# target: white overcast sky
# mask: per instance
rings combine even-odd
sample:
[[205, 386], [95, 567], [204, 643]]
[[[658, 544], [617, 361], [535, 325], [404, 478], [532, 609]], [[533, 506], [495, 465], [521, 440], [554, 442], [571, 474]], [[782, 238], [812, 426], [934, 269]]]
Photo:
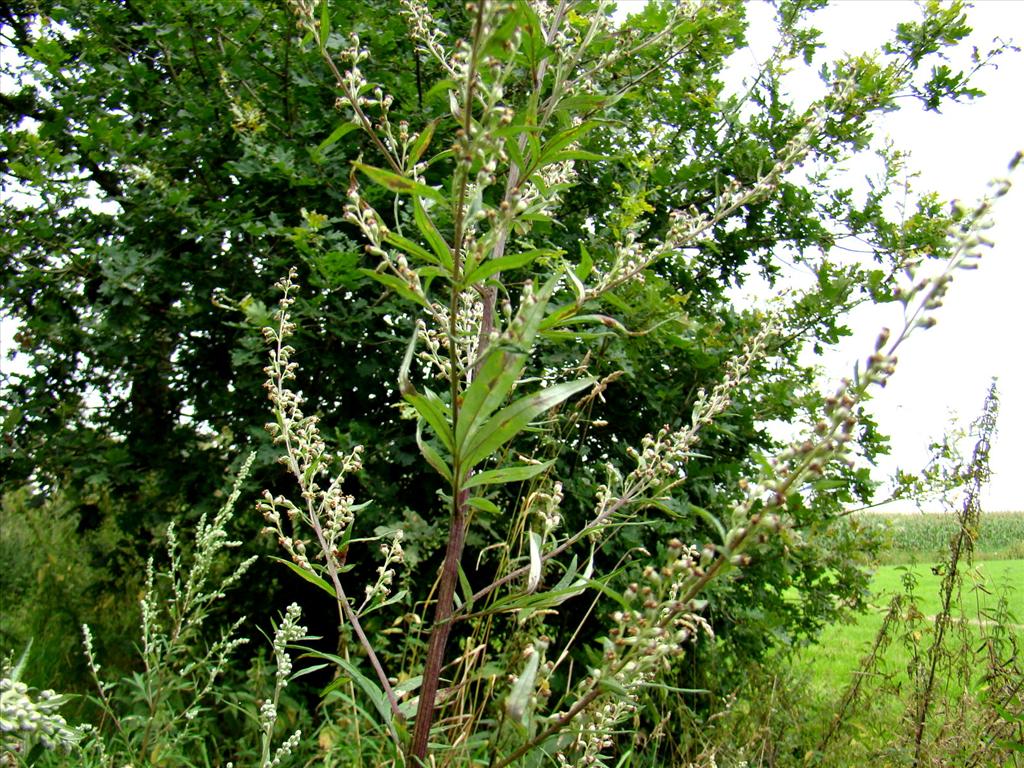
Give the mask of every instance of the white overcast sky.
[[[928, 443], [944, 434], [953, 414], [966, 426], [980, 411], [991, 379], [997, 377], [1001, 401], [998, 436], [991, 453], [993, 476], [982, 498], [987, 511], [1024, 510], [1024, 372], [1021, 313], [1024, 295], [1024, 173], [1017, 172], [1017, 186], [1000, 201], [995, 211], [996, 226], [987, 234], [997, 242], [976, 271], [959, 274], [932, 330], [915, 335], [902, 349], [897, 373], [870, 406], [885, 431], [891, 435], [892, 455], [882, 462], [876, 477], [883, 480], [898, 468], [917, 471], [928, 461]], [[986, 192], [989, 180], [1006, 175], [1008, 160], [1024, 147], [1024, 54], [1009, 52], [997, 59], [998, 68], [980, 70], [972, 84], [987, 92], [981, 100], [944, 107], [941, 114], [926, 112], [908, 99], [904, 110], [884, 116], [875, 131], [879, 139], [889, 135], [897, 147], [911, 152], [908, 168], [921, 174], [912, 182], [917, 192], [935, 191], [943, 198], [973, 202]], [[856, 53], [879, 49], [900, 21], [920, 19], [920, 9], [911, 0], [832, 0], [828, 7], [813, 14], [813, 25], [822, 31], [826, 49], [818, 54], [813, 70], [795, 72], [787, 84], [794, 101], [806, 105], [821, 91], [815, 72], [821, 61], [834, 59], [845, 52]], [[881, 327], [900, 327], [899, 307], [866, 307], [851, 318], [854, 335], [824, 357], [825, 380], [834, 381], [850, 374], [856, 361], [867, 356]], [[996, 37], [1024, 46], [1024, 0], [976, 0], [967, 17], [974, 30], [966, 43], [987, 52]], [[772, 5], [754, 0], [749, 3], [748, 47], [735, 56], [725, 80], [732, 88], [769, 56], [776, 39]], [[640, 10], [647, 0], [619, 0], [620, 15]], [[871, 169], [867, 165], [850, 164], [850, 186]], [[969, 48], [950, 62], [967, 69]], [[914, 509], [912, 504], [896, 504], [889, 509]]]
[[[942, 434], [952, 412], [968, 423], [980, 412], [991, 377], [997, 377], [1001, 400], [998, 437], [991, 454], [993, 477], [982, 499], [988, 511], [1024, 509], [1021, 474], [1024, 469], [1024, 344], [1019, 340], [1024, 291], [1024, 173], [1016, 173], [1016, 187], [999, 201], [990, 235], [997, 245], [987, 253], [977, 271], [958, 274], [934, 328], [913, 338], [902, 349], [896, 374], [871, 407], [892, 440], [892, 458], [883, 463], [881, 477], [898, 467], [917, 470], [928, 460], [927, 443]], [[979, 71], [974, 83], [988, 94], [976, 102], [946, 106], [940, 115], [912, 104], [884, 118], [877, 135], [889, 135], [898, 147], [911, 151], [909, 166], [921, 174], [914, 184], [918, 191], [934, 190], [944, 198], [974, 201], [985, 192], [989, 179], [1006, 174], [1007, 163], [1017, 149], [1024, 149], [1024, 54], [1009, 52], [998, 58], [998, 67]], [[841, 0], [814, 14], [814, 25], [822, 30], [826, 57], [876, 48], [886, 41], [899, 21], [920, 18], [916, 4], [899, 0]], [[987, 51], [993, 38], [1014, 38], [1017, 45], [1024, 44], [1024, 0], [979, 0], [967, 15], [974, 29], [969, 42]], [[881, 326], [896, 327], [901, 317], [897, 307], [870, 307], [854, 316], [855, 335], [825, 360], [828, 377], [835, 379], [848, 374], [856, 360], [864, 357]], [[750, 51], [742, 54], [752, 59], [768, 57], [773, 43], [770, 5], [751, 3]], [[815, 88], [814, 78], [793, 78], [794, 95]], [[966, 57], [952, 61], [967, 65]]]

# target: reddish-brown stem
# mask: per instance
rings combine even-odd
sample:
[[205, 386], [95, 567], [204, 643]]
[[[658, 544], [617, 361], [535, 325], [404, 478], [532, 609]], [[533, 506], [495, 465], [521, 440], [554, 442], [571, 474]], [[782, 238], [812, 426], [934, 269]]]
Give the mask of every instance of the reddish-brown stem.
[[420, 765], [425, 760], [434, 712], [435, 700], [446, 647], [451, 628], [450, 618], [452, 611], [460, 561], [465, 540], [467, 520], [466, 515], [466, 503], [469, 491], [461, 491], [454, 506], [449, 538], [442, 570], [433, 624], [424, 667], [412, 742], [408, 753], [413, 765]]

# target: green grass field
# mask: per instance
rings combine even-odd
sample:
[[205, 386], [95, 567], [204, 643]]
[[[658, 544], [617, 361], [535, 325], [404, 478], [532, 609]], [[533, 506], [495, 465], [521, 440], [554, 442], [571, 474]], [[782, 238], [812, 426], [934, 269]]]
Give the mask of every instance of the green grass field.
[[[800, 654], [797, 664], [821, 690], [838, 692], [845, 688], [876, 635], [893, 596], [904, 591], [904, 579], [910, 574], [916, 581], [915, 595], [919, 610], [926, 616], [934, 616], [939, 610], [941, 577], [931, 569], [948, 556], [949, 541], [958, 527], [955, 514], [869, 514], [864, 516], [889, 530], [890, 548], [882, 557], [872, 583], [874, 595], [871, 612], [851, 617], [851, 622], [830, 627], [822, 636], [819, 643]], [[965, 578], [963, 598], [970, 619], [983, 619], [995, 609], [999, 596], [1006, 595], [1009, 610], [1024, 642], [1024, 574], [1024, 512], [983, 513], [974, 544], [975, 573], [978, 579]], [[903, 661], [897, 648], [891, 648], [889, 662]], [[972, 581], [978, 580], [983, 589], [974, 588]]]
[[[906, 732], [909, 697], [916, 688], [907, 675], [914, 653], [926, 654], [935, 636], [935, 617], [941, 610], [943, 570], [935, 565], [948, 558], [948, 545], [956, 524], [953, 515], [876, 515], [878, 523], [889, 527], [892, 547], [882, 558], [873, 576], [871, 610], [827, 629], [815, 645], [802, 649], [792, 659], [791, 672], [800, 689], [800, 716], [807, 729], [803, 747], [816, 745], [838, 713], [840, 700], [863, 669], [868, 669], [864, 692], [853, 707], [846, 709], [843, 716], [845, 742], [835, 745], [823, 765], [841, 767], [878, 759]], [[950, 611], [955, 623], [946, 635], [947, 660], [954, 664], [982, 647], [981, 636], [998, 630], [990, 623], [998, 616], [1002, 627], [1024, 649], [1024, 512], [984, 516], [974, 544], [974, 567], [961, 566], [963, 580], [959, 603]], [[891, 641], [874, 663], [864, 666], [895, 595], [904, 595], [902, 619], [890, 633]], [[983, 692], [983, 661], [977, 657], [977, 676], [970, 681], [971, 691]], [[929, 721], [929, 733], [934, 737], [937, 725]], [[949, 691], [943, 682], [939, 690]]]
[[[832, 626], [822, 636], [819, 643], [801, 654], [797, 665], [809, 672], [809, 677], [821, 691], [839, 692], [848, 685], [861, 660], [869, 650], [880, 627], [893, 595], [903, 592], [903, 580], [909, 573], [918, 581], [915, 592], [918, 609], [927, 617], [934, 616], [940, 609], [940, 588], [942, 577], [934, 573], [930, 565], [918, 564], [881, 566], [876, 573], [872, 585], [875, 596], [872, 610], [865, 615], [853, 617], [851, 623]], [[1005, 596], [1017, 630], [1024, 641], [1024, 559], [979, 561], [974, 568], [982, 588], [973, 585], [970, 578], [964, 580], [963, 599], [969, 620], [985, 620], [995, 610], [1000, 596]], [[905, 667], [906, 657], [900, 644], [893, 644], [885, 659], [891, 668]]]
[[[879, 566], [870, 585], [874, 596], [868, 613], [851, 616], [850, 622], [828, 628], [815, 644], [800, 651], [792, 658], [791, 679], [799, 690], [799, 716], [803, 730], [800, 750], [810, 750], [829, 768], [837, 768], [880, 761], [882, 765], [909, 765], [907, 754], [889, 752], [898, 743], [906, 747], [908, 707], [915, 689], [908, 676], [914, 645], [918, 654], [926, 654], [934, 639], [935, 616], [941, 609], [942, 575], [925, 562], [921, 551], [895, 554], [914, 563]], [[1024, 648], [1024, 558], [999, 560], [976, 560], [973, 568], [965, 570], [961, 608], [950, 611], [955, 621], [961, 615], [967, 622], [953, 626], [945, 636], [946, 659], [953, 664], [982, 647], [980, 623], [991, 621], [1001, 607], [1001, 629], [1014, 635]], [[915, 582], [911, 598], [907, 595], [902, 616], [907, 617], [906, 605], [915, 605], [911, 622], [901, 622], [890, 632], [891, 642], [869, 666], [861, 664], [874, 645], [894, 595], [906, 594], [906, 581]], [[928, 726], [929, 738], [936, 738], [947, 725], [962, 733], [978, 721], [935, 716], [935, 707]], [[853, 706], [841, 711], [840, 702], [861, 670], [866, 670], [862, 691]], [[984, 660], [978, 656], [967, 668], [972, 691], [983, 692]], [[834, 722], [843, 722], [842, 735], [827, 753], [816, 752]], [[938, 688], [942, 697], [957, 690], [955, 684], [950, 690], [943, 681]], [[988, 635], [996, 631], [990, 623], [983, 630]], [[1024, 766], [1024, 761], [1007, 765]]]

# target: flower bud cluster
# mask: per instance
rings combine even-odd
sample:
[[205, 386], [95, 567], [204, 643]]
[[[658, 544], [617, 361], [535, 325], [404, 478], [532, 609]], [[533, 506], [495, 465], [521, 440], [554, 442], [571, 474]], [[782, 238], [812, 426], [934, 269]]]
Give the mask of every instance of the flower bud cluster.
[[[151, 657], [157, 651], [153, 646], [153, 639], [159, 637], [162, 633], [159, 608], [160, 602], [155, 583], [155, 571], [153, 557], [147, 559], [145, 582], [145, 589], [140, 603], [141, 611], [141, 625], [144, 657]], [[88, 631], [86, 626], [87, 652], [91, 655], [91, 635]], [[173, 527], [169, 526], [169, 536], [173, 536]]]
[[685, 545], [676, 538], [666, 542], [666, 559], [662, 567], [646, 566], [639, 581], [628, 585], [622, 596], [626, 606], [610, 615], [615, 624], [604, 643], [602, 666], [593, 670], [580, 686], [579, 697], [599, 688], [612, 693], [610, 697], [594, 698], [594, 707], [586, 709], [574, 722], [575, 740], [559, 754], [560, 765], [597, 765], [600, 761], [600, 753], [611, 746], [611, 737], [618, 725], [636, 709], [636, 700], [639, 690], [669, 666], [671, 660], [683, 654], [687, 643], [694, 643], [701, 632], [713, 637], [711, 626], [698, 614], [705, 604], [699, 601], [681, 599], [686, 586], [702, 573], [701, 555], [696, 548]]
[[[602, 0], [590, 16], [588, 29], [581, 33], [576, 29], [565, 30], [548, 2], [537, 2], [534, 6], [543, 21], [543, 27], [548, 30], [548, 38], [552, 46], [571, 66], [575, 70], [565, 89], [586, 93], [607, 92], [608, 84], [602, 75], [610, 70], [617, 61], [635, 54], [647, 41], [642, 32], [634, 28], [620, 29], [605, 33], [613, 36], [617, 43], [601, 53], [588, 50], [594, 39], [609, 26], [611, 0]], [[677, 28], [684, 19], [692, 20], [707, 7], [705, 0], [676, 0], [666, 8], [667, 16], [663, 24], [664, 33]], [[585, 58], [588, 63], [586, 68], [577, 67]], [[651, 131], [657, 131], [657, 126], [651, 126]]]
[[[639, 451], [632, 447], [627, 448], [627, 453], [636, 464], [635, 469], [623, 479], [614, 467], [609, 468], [610, 482], [598, 491], [598, 517], [603, 516], [605, 510], [651, 494], [663, 494], [685, 479], [685, 466], [700, 438], [700, 433], [730, 406], [734, 393], [744, 381], [752, 365], [763, 353], [768, 341], [776, 332], [776, 321], [767, 320], [742, 353], [727, 363], [724, 377], [709, 394], [701, 390], [693, 407], [690, 424], [674, 429], [667, 425], [654, 434], [644, 436]], [[617, 494], [610, 490], [617, 487]]]
[[317, 32], [316, 15], [315, 17], [316, 5], [315, 0], [290, 0], [289, 4], [296, 17], [300, 29], [316, 33]]
[[525, 507], [538, 523], [534, 528], [539, 528], [539, 533], [545, 538], [555, 531], [561, 524], [560, 506], [563, 499], [563, 487], [561, 481], [556, 481], [550, 489], [542, 489], [532, 492], [527, 500]]
[[411, 267], [405, 255], [401, 253], [395, 254], [386, 247], [386, 239], [390, 232], [377, 211], [360, 196], [358, 187], [353, 180], [348, 192], [348, 202], [344, 207], [343, 219], [359, 228], [368, 241], [364, 248], [367, 254], [381, 259], [376, 271], [389, 271], [401, 280], [409, 291], [426, 303], [427, 299], [419, 273]]
[[623, 240], [615, 242], [610, 267], [601, 274], [597, 284], [586, 292], [585, 299], [589, 301], [614, 288], [630, 280], [634, 280], [643, 283], [642, 271], [655, 260], [643, 244], [637, 242], [637, 232], [629, 230], [624, 233]]
[[456, 74], [450, 68], [449, 58], [451, 54], [445, 47], [446, 31], [438, 19], [434, 17], [426, 3], [421, 0], [400, 0], [401, 14], [405, 18], [409, 28], [410, 37], [416, 42], [418, 50], [431, 56], [448, 71], [449, 76]]
[[610, 268], [604, 273], [596, 286], [588, 292], [587, 297], [591, 299], [618, 286], [631, 281], [643, 281], [643, 271], [655, 263], [671, 255], [678, 257], [684, 253], [684, 249], [694, 243], [700, 234], [773, 185], [775, 180], [766, 176], [749, 188], [745, 188], [735, 179], [721, 191], [711, 204], [709, 211], [702, 211], [693, 206], [686, 210], [676, 210], [671, 213], [669, 227], [662, 241], [650, 247], [637, 241], [637, 231], [628, 230], [622, 242], [616, 242]]
[[418, 341], [423, 347], [417, 356], [423, 365], [423, 374], [447, 381], [451, 379], [453, 362], [457, 367], [459, 374], [470, 378], [477, 358], [477, 350], [480, 342], [479, 333], [485, 308], [477, 292], [463, 291], [458, 296], [459, 307], [455, 327], [455, 337], [451, 338], [451, 328], [449, 308], [440, 302], [431, 302], [432, 323], [428, 325], [426, 319], [418, 319], [416, 324]]
[[[935, 275], [922, 277], [912, 274], [913, 285], [895, 292], [904, 307], [904, 326], [895, 336], [886, 328], [881, 331], [868, 358], [863, 372], [852, 381], [844, 379], [833, 394], [825, 398], [823, 414], [806, 436], [795, 441], [769, 461], [756, 481], [742, 479], [739, 484], [745, 498], [734, 507], [735, 528], [730, 533], [731, 543], [727, 542], [725, 556], [742, 559], [741, 547], [745, 546], [754, 530], [763, 537], [765, 528], [779, 525], [776, 513], [784, 507], [792, 494], [799, 492], [804, 482], [822, 477], [829, 463], [838, 460], [853, 464], [848, 452], [855, 439], [858, 420], [857, 409], [871, 385], [885, 386], [897, 363], [896, 351], [915, 329], [934, 325], [932, 313], [940, 307], [956, 270], [971, 267], [979, 256], [977, 248], [991, 244], [977, 232], [990, 226], [988, 217], [991, 201], [986, 198], [972, 210], [958, 209], [949, 235], [956, 245], [953, 255]], [[843, 94], [853, 86], [847, 84], [837, 88], [837, 93]], [[1004, 193], [1005, 187], [998, 186], [994, 196]]]
[[[780, 152], [774, 165], [751, 185], [746, 187], [737, 179], [731, 180], [716, 196], [707, 209], [701, 210], [693, 206], [686, 210], [677, 210], [671, 214], [669, 228], [662, 241], [650, 247], [636, 244], [636, 231], [629, 232], [623, 242], [616, 244], [611, 267], [601, 278], [597, 286], [588, 293], [587, 298], [591, 299], [626, 282], [642, 278], [642, 272], [654, 263], [669, 256], [682, 257], [685, 248], [694, 244], [701, 234], [722, 221], [744, 205], [776, 187], [781, 177], [798, 163], [807, 153], [832, 109], [839, 105], [855, 103], [856, 94], [855, 83], [851, 80], [836, 84], [829, 98], [815, 106], [800, 129]], [[677, 12], [687, 14], [693, 10], [681, 7]]]
[[[818, 420], [810, 434], [795, 440], [766, 462], [766, 466], [755, 482], [744, 478], [738, 482], [744, 498], [734, 511], [734, 520], [746, 520], [757, 505], [766, 510], [779, 510], [785, 507], [791, 494], [796, 493], [805, 482], [821, 478], [830, 462], [840, 459], [848, 463], [852, 461], [847, 455], [850, 445], [855, 438], [857, 394], [847, 380], [843, 380], [835, 393], [825, 399], [824, 417]], [[872, 373], [872, 380], [876, 380], [880, 374]], [[880, 363], [888, 369], [890, 363]]]
[[266, 531], [277, 534], [280, 544], [296, 564], [307, 570], [313, 570], [302, 533], [305, 526], [312, 530], [316, 544], [316, 557], [335, 567], [343, 560], [339, 548], [358, 508], [354, 498], [342, 490], [346, 477], [361, 470], [363, 447], [357, 445], [349, 453], [335, 454], [329, 452], [319, 430], [317, 417], [305, 415], [301, 409], [302, 398], [288, 386], [295, 378], [296, 364], [290, 360], [294, 350], [283, 342], [295, 329], [288, 317], [288, 309], [294, 301], [291, 295], [294, 285], [295, 269], [277, 286], [284, 292], [276, 316], [278, 327], [265, 329], [265, 335], [272, 346], [269, 365], [264, 369], [268, 377], [266, 385], [277, 421], [266, 426], [276, 444], [285, 447], [281, 462], [286, 465], [298, 483], [302, 500], [296, 503], [282, 496], [275, 496], [266, 491], [257, 506], [267, 524]]
[[[561, 4], [551, 2], [551, 0], [539, 0], [531, 5], [539, 18], [546, 43], [550, 46], [559, 59], [566, 57], [580, 43], [580, 32], [571, 25], [565, 23], [564, 17], [556, 12], [555, 6]], [[608, 2], [603, 2], [595, 15], [603, 15]]]
[[[557, 208], [561, 201], [561, 193], [571, 187], [577, 178], [574, 160], [569, 159], [547, 164], [528, 179], [522, 186], [517, 195], [509, 202], [515, 214], [531, 213], [551, 211]], [[575, 147], [575, 143], [568, 148]]]
[[59, 710], [68, 699], [48, 689], [33, 694], [28, 686], [20, 680], [9, 664], [5, 663], [0, 681], [0, 748], [4, 753], [27, 753], [32, 745], [38, 743], [48, 750], [59, 749], [66, 751], [75, 746], [83, 736], [80, 731], [69, 726]]
[[402, 545], [404, 534], [403, 529], [396, 529], [392, 535], [390, 543], [382, 542], [379, 549], [384, 557], [384, 563], [377, 568], [377, 580], [373, 585], [368, 584], [365, 588], [365, 599], [358, 612], [358, 614], [378, 600], [385, 600], [390, 594], [396, 571], [392, 566], [404, 563], [404, 551]]
[[292, 660], [287, 650], [288, 645], [305, 639], [307, 635], [307, 628], [299, 624], [301, 617], [301, 607], [296, 603], [291, 603], [287, 608], [282, 622], [275, 630], [273, 641], [273, 647], [276, 663], [276, 684], [283, 688], [291, 674], [293, 667]]
[[274, 691], [271, 698], [262, 702], [259, 707], [259, 720], [262, 738], [262, 747], [263, 757], [260, 765], [278, 767], [297, 747], [301, 739], [301, 731], [296, 731], [283, 742], [271, 756], [271, 743], [278, 717], [278, 706], [281, 695], [288, 683], [293, 671], [293, 663], [288, 650], [288, 645], [308, 639], [307, 628], [299, 623], [301, 616], [301, 608], [297, 603], [290, 603], [280, 624], [274, 628], [273, 650], [276, 667]]
[[301, 741], [302, 735], [301, 730], [295, 730], [281, 745], [275, 752], [274, 756], [267, 764], [267, 768], [278, 768], [282, 763], [291, 753], [297, 749]]

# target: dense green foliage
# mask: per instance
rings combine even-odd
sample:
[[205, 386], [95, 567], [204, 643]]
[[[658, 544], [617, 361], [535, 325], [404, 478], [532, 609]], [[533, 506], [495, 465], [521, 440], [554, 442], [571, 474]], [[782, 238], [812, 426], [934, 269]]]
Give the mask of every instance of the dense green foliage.
[[[929, 63], [969, 32], [959, 4], [926, 6], [924, 21], [903, 24], [884, 53], [821, 63], [830, 88], [811, 114], [793, 106], [781, 83], [786, 66], [820, 63], [810, 16], [819, 2], [778, 2], [781, 44], [743, 96], [727, 96], [719, 79], [728, 59], [744, 46], [744, 8], [738, 0], [696, 4], [680, 23], [674, 2], [657, 3], [591, 42], [586, 55], [610, 63], [588, 73], [588, 90], [564, 99], [556, 77], [537, 65], [552, 50], [507, 48], [490, 54], [518, 78], [504, 84], [512, 125], [496, 128], [518, 173], [543, 158], [578, 161], [576, 181], [548, 195], [555, 203], [516, 222], [499, 282], [492, 272], [467, 283], [402, 199], [434, 201], [437, 239], [461, 245], [459, 169], [451, 150], [467, 140], [452, 114], [453, 83], [413, 38], [396, 2], [353, 1], [317, 11], [317, 34], [300, 35], [291, 9], [260, 0], [113, 3], [83, 0], [8, 5], [2, 13], [6, 73], [15, 85], [0, 95], [4, 164], [3, 312], [21, 323], [17, 340], [29, 370], [5, 380], [1, 457], [6, 509], [28, 527], [47, 503], [60, 510], [61, 529], [84, 535], [69, 561], [83, 565], [59, 590], [70, 600], [109, 599], [161, 544], [165, 525], [211, 512], [233, 460], [255, 449], [254, 483], [283, 489], [265, 424], [263, 327], [272, 324], [273, 282], [293, 269], [301, 286], [288, 309], [301, 362], [295, 387], [319, 416], [319, 432], [333, 449], [368, 448], [343, 490], [373, 502], [356, 519], [353, 541], [399, 527], [405, 534], [404, 594], [365, 621], [381, 656], [397, 664], [424, 652], [425, 641], [402, 646], [395, 627], [421, 609], [449, 536], [449, 509], [473, 471], [528, 455], [562, 481], [560, 518], [568, 530], [581, 530], [601, 501], [606, 465], [626, 467], [649, 432], [680, 430], [765, 322], [764, 315], [732, 306], [727, 289], [755, 271], [778, 280], [782, 256], [815, 269], [819, 285], [781, 309], [783, 337], [772, 338], [686, 460], [686, 483], [650, 502], [595, 551], [593, 565], [608, 590], [621, 589], [636, 570], [625, 561], [638, 552], [664, 554], [672, 538], [700, 547], [723, 538], [748, 497], [743, 478], [758, 477], [777, 448], [763, 424], [834, 414], [799, 355], [844, 336], [843, 313], [859, 301], [895, 301], [901, 272], [953, 252], [947, 233], [955, 218], [932, 195], [895, 214], [890, 197], [903, 171], [900, 153], [883, 149], [884, 170], [864, 201], [833, 182], [841, 161], [872, 146], [872, 118], [911, 94], [927, 108], [976, 94], [962, 76]], [[738, 578], [718, 580], [705, 595], [717, 640], [698, 651], [716, 662], [677, 665], [667, 683], [725, 693], [737, 680], [722, 675], [806, 636], [866, 597], [866, 564], [881, 539], [842, 509], [872, 492], [868, 471], [830, 456], [810, 483], [780, 495], [791, 534], [768, 539]], [[497, 315], [501, 297], [531, 333], [504, 338], [523, 360], [493, 365], [498, 402], [520, 384], [557, 381], [504, 439], [481, 440], [487, 451], [459, 453], [432, 420], [425, 449], [407, 411], [423, 419], [429, 376], [402, 366], [417, 304], [428, 300], [390, 273], [345, 210], [358, 180], [396, 246], [416, 258], [430, 298], [475, 286]], [[493, 481], [466, 533], [463, 578], [484, 585], [508, 564], [499, 546], [515, 544], [517, 522], [507, 513], [542, 486]], [[349, 32], [360, 34], [372, 80], [394, 99], [380, 123], [356, 130], [325, 61], [343, 57]], [[673, 240], [674, 210], [709, 224], [685, 247], [643, 265], [642, 275], [584, 292], [614, 270], [622, 251]], [[423, 169], [397, 167], [377, 136], [407, 122], [421, 133]], [[234, 607], [270, 609], [288, 572], [263, 565]], [[375, 578], [376, 546], [353, 546], [338, 556], [356, 586]], [[456, 36], [469, 34], [472, 18], [454, 3], [436, 3], [434, 20]], [[525, 425], [596, 380], [608, 385], [544, 425]], [[885, 438], [858, 412], [858, 449], [868, 461], [885, 449]], [[439, 400], [454, 420], [472, 389], [469, 373]], [[870, 245], [870, 261], [850, 261], [839, 245], [851, 235]], [[565, 21], [579, 35], [597, 4], [583, 1]], [[550, 634], [575, 637], [573, 616], [547, 618]], [[11, 577], [11, 588], [27, 603], [35, 593], [26, 572]], [[511, 5], [510, 25], [540, 24], [525, 4]], [[497, 217], [502, 198], [491, 189], [473, 203]], [[334, 643], [338, 623], [326, 613], [311, 622]], [[579, 634], [589, 642], [608, 628], [597, 615]], [[249, 540], [259, 524], [252, 514], [232, 522]], [[536, 277], [537, 309], [521, 298]], [[501, 622], [460, 638], [503, 633]], [[5, 623], [4, 645], [25, 640]], [[403, 239], [418, 229], [425, 244]], [[97, 631], [115, 637], [116, 621]]]

